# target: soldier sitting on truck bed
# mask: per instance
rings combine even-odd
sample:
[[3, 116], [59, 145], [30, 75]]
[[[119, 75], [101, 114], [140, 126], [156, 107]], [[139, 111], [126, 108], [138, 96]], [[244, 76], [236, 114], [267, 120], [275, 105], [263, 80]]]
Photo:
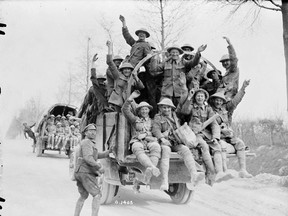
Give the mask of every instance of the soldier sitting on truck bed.
[[[201, 149], [202, 155], [203, 160], [208, 169], [209, 177], [212, 185], [214, 182], [214, 176], [216, 182], [218, 182], [232, 178], [232, 175], [227, 173], [225, 174], [223, 171], [222, 158], [221, 151], [221, 147], [219, 143], [220, 137], [220, 128], [215, 120], [206, 128], [202, 129], [202, 124], [214, 115], [212, 108], [205, 102], [208, 100], [209, 96], [208, 92], [203, 89], [196, 90], [189, 91], [188, 96], [186, 100], [183, 105], [181, 103], [180, 114], [188, 115], [190, 119], [189, 124], [192, 130], [196, 135], [198, 144]], [[213, 163], [210, 153], [210, 149], [212, 149], [214, 164]], [[216, 176], [214, 175], [216, 171]]]
[[183, 157], [184, 162], [191, 176], [191, 183], [195, 186], [202, 180], [203, 180], [205, 176], [203, 172], [197, 172], [195, 161], [193, 156], [191, 152], [188, 147], [182, 144], [174, 135], [173, 131], [179, 127], [180, 123], [177, 117], [175, 112], [173, 112], [176, 108], [172, 102], [169, 98], [163, 98], [158, 104], [160, 112], [155, 116], [152, 128], [152, 132], [154, 136], [158, 139], [161, 145], [162, 153], [160, 164], [160, 169], [163, 178], [160, 189], [163, 190], [168, 190], [169, 186], [168, 180], [168, 176], [170, 156], [170, 151], [176, 152]]
[[[130, 148], [135, 155], [138, 161], [146, 168], [145, 175], [145, 183], [149, 183], [152, 176], [153, 175], [157, 177], [161, 174], [157, 166], [160, 156], [161, 149], [159, 144], [156, 138], [152, 136], [151, 130], [152, 126], [152, 121], [149, 116], [149, 111], [154, 108], [146, 102], [142, 102], [136, 106], [134, 110], [132, 104], [135, 103], [134, 99], [140, 96], [140, 91], [134, 91], [128, 98], [125, 102], [122, 108], [123, 113], [131, 125], [132, 129], [132, 137], [130, 141]], [[145, 154], [145, 150], [149, 150], [149, 157]]]
[[48, 117], [47, 121], [47, 125], [45, 131], [45, 135], [48, 136], [47, 147], [53, 149], [54, 149], [55, 145], [55, 139], [56, 131], [56, 127], [53, 120], [49, 117]]
[[224, 173], [227, 169], [226, 160], [226, 153], [235, 153], [235, 150], [237, 155], [240, 168], [239, 177], [244, 178], [250, 178], [253, 176], [247, 172], [246, 167], [245, 145], [243, 141], [235, 136], [230, 124], [229, 125], [228, 113], [236, 109], [237, 106], [241, 101], [245, 93], [245, 88], [249, 85], [249, 81], [245, 80], [240, 90], [233, 99], [227, 102], [224, 92], [218, 92], [214, 94], [210, 97], [209, 102], [214, 112], [219, 114], [221, 116], [216, 119], [221, 128], [221, 138], [220, 143], [222, 147], [222, 153], [223, 165]]

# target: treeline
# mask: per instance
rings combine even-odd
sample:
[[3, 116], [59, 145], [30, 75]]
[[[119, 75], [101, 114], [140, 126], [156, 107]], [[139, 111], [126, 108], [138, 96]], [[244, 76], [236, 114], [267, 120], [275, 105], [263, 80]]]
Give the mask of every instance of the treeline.
[[8, 129], [5, 137], [8, 139], [14, 139], [23, 134], [23, 123], [26, 122], [29, 126], [33, 124], [33, 123], [37, 123], [40, 119], [44, 111], [44, 107], [41, 101], [40, 97], [36, 98], [32, 98], [27, 101], [22, 109], [20, 109], [19, 113], [16, 114], [11, 121], [10, 125]]
[[248, 147], [256, 148], [262, 145], [276, 146], [287, 146], [288, 136], [288, 131], [284, 124], [284, 120], [279, 118], [275, 119], [265, 118], [266, 119], [252, 120], [245, 120], [235, 121], [232, 126], [234, 130], [241, 139], [245, 142]]

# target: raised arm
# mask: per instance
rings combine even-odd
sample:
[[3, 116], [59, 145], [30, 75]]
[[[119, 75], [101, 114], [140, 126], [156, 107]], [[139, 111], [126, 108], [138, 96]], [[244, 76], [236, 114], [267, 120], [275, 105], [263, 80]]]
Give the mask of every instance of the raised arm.
[[133, 113], [135, 113], [132, 107], [133, 100], [138, 97], [140, 96], [140, 92], [136, 90], [132, 92], [132, 93], [124, 103], [121, 110], [124, 115], [128, 120], [130, 124], [132, 124], [136, 121], [138, 117]]
[[90, 79], [93, 85], [99, 86], [99, 84], [97, 80], [96, 69], [96, 62], [98, 59], [98, 54], [96, 53], [93, 57], [92, 61], [91, 70], [91, 75]]
[[231, 101], [227, 102], [226, 107], [227, 111], [231, 111], [235, 109], [242, 100], [245, 94], [245, 90], [248, 85], [250, 84], [250, 80], [245, 80], [243, 83], [241, 88]]
[[127, 44], [130, 44], [128, 45], [132, 46], [134, 45], [136, 41], [135, 40], [131, 35], [128, 30], [126, 23], [125, 17], [121, 15], [120, 14], [119, 18], [122, 23], [122, 33], [125, 40]]
[[112, 45], [110, 41], [107, 41], [106, 44], [108, 48], [108, 52], [106, 60], [106, 62], [108, 65], [113, 79], [116, 80], [119, 78], [119, 73], [117, 67], [113, 61], [112, 56]]
[[202, 45], [198, 48], [196, 53], [192, 60], [188, 61], [185, 61], [184, 64], [187, 71], [190, 71], [191, 69], [192, 68], [199, 64], [200, 59], [201, 55], [201, 51], [202, 53], [207, 47], [206, 43], [205, 45]]
[[194, 93], [194, 89], [191, 89], [188, 93], [187, 97], [188, 98], [184, 99], [185, 98], [181, 99], [185, 101], [182, 102], [183, 104], [181, 108], [178, 112], [185, 115], [190, 115], [192, 110], [192, 100]]
[[227, 48], [228, 48], [228, 52], [231, 63], [231, 65], [233, 68], [237, 68], [238, 59], [236, 53], [236, 52], [229, 38], [224, 36], [223, 38], [225, 39], [228, 45]]

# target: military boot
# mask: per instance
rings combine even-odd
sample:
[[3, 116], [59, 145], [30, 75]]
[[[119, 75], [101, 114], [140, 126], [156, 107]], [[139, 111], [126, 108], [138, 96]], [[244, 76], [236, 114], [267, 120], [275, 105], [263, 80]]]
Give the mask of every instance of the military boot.
[[191, 176], [191, 183], [195, 186], [204, 179], [205, 175], [203, 172], [197, 172], [195, 161], [192, 155], [192, 154], [189, 149], [187, 151], [183, 152], [181, 152], [181, 154], [183, 158], [185, 164], [188, 169]]
[[149, 157], [154, 166], [157, 167], [159, 160], [159, 158], [155, 156], [151, 156]]
[[160, 170], [155, 166], [153, 164], [148, 156], [144, 153], [141, 153], [137, 155], [138, 162], [139, 161], [146, 169], [144, 175], [145, 183], [149, 183], [150, 179], [151, 179], [152, 175], [156, 176], [156, 177], [160, 175]]
[[210, 154], [209, 151], [204, 151], [203, 153], [202, 151], [202, 156], [204, 163], [206, 166], [208, 170], [208, 174], [207, 176], [210, 182], [211, 187], [214, 184], [215, 180], [215, 170], [213, 162]]
[[247, 172], [246, 167], [246, 155], [245, 150], [238, 150], [236, 154], [237, 154], [239, 164], [240, 168], [239, 175], [240, 178], [252, 178], [253, 176]]
[[226, 172], [227, 170], [227, 154], [226, 150], [223, 150], [223, 148], [221, 153], [222, 159], [223, 171]]
[[214, 160], [216, 172], [215, 181], [218, 182], [225, 181], [230, 179], [233, 178], [232, 174], [228, 173], [224, 173], [223, 170], [222, 159], [221, 152], [218, 151], [214, 153]]
[[166, 146], [163, 146], [162, 149], [162, 156], [160, 162], [160, 168], [162, 176], [162, 180], [160, 188], [160, 190], [168, 190], [169, 188], [168, 176], [169, 170], [170, 154], [171, 150], [170, 147]]

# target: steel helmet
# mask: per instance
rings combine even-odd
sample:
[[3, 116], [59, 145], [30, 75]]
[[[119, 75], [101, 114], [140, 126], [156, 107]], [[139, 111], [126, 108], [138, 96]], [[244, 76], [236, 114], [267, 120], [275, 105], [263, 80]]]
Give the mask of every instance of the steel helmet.
[[226, 54], [222, 56], [219, 62], [222, 62], [226, 60], [230, 60], [230, 58], [229, 54]]
[[192, 51], [195, 49], [189, 44], [187, 43], [185, 44], [181, 47], [182, 50], [186, 48], [192, 49], [190, 50]]
[[209, 97], [209, 93], [205, 90], [201, 88], [200, 88], [196, 90], [193, 96], [194, 101], [195, 99], [195, 98], [197, 94], [197, 93], [202, 92], [205, 94], [205, 98], [207, 101]]
[[136, 29], [135, 34], [137, 35], [137, 37], [140, 32], [144, 32], [145, 33], [147, 38], [151, 35], [149, 33], [145, 28], [141, 28], [137, 30]]
[[106, 75], [104, 74], [97, 74], [96, 77], [98, 79], [105, 79], [106, 81]]
[[177, 45], [174, 45], [168, 48], [167, 49], [168, 53], [170, 53], [172, 49], [177, 49], [181, 55], [182, 54], [184, 53], [182, 49]]
[[121, 56], [117, 55], [113, 57], [113, 61], [118, 60], [123, 61], [123, 58]]
[[211, 96], [210, 95], [210, 100], [212, 100], [214, 98], [221, 98], [224, 102], [225, 103], [227, 101], [225, 95], [224, 96], [224, 91], [220, 91], [215, 93]]
[[136, 108], [136, 112], [137, 112], [143, 107], [147, 107], [151, 110], [154, 108], [148, 103], [144, 101], [143, 101], [139, 103]]
[[134, 68], [130, 63], [126, 62], [122, 64], [119, 69], [120, 69], [121, 72], [124, 68], [129, 68], [133, 70]]
[[177, 109], [176, 108], [171, 99], [167, 98], [163, 98], [159, 103], [157, 103], [158, 106], [162, 105], [166, 105], [172, 107], [173, 109]]

